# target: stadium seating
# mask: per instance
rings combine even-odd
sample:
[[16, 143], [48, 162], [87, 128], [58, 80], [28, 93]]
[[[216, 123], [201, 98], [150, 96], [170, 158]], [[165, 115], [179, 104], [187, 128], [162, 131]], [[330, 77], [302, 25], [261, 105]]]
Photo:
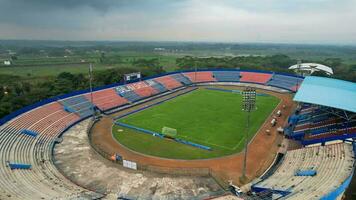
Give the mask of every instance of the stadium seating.
[[183, 73], [183, 75], [187, 77], [192, 82], [198, 83], [203, 82], [215, 82], [216, 80], [213, 76], [212, 72], [202, 71], [204, 72], [193, 72]]
[[147, 97], [152, 96], [158, 93], [158, 91], [149, 85], [144, 81], [140, 81], [140, 82], [130, 84], [126, 86], [128, 88], [133, 91], [141, 97], [143, 98]]
[[[260, 191], [263, 189], [278, 191], [285, 191], [289, 194], [283, 198], [288, 199], [319, 199], [331, 192], [347, 179], [352, 174], [353, 166], [355, 162], [354, 157], [354, 153], [352, 149], [352, 145], [344, 143], [323, 146], [311, 147], [289, 151], [286, 154], [282, 164], [278, 168], [275, 173], [266, 179], [252, 186], [253, 190]], [[314, 176], [295, 176], [298, 171], [314, 171], [318, 174]]]
[[168, 89], [162, 84], [156, 81], [152, 80], [149, 80], [145, 81], [147, 85], [151, 86], [153, 88], [157, 91], [159, 92], [157, 93], [162, 93], [168, 91]]
[[[115, 91], [114, 89], [110, 88], [111, 89], [107, 89], [93, 92], [93, 103], [101, 110], [106, 110], [117, 107], [123, 105], [127, 104], [129, 102], [124, 98], [120, 97]], [[90, 94], [86, 94], [85, 97], [90, 100], [91, 100], [91, 96]]]
[[177, 74], [173, 74], [169, 76], [171, 77], [182, 84], [183, 85], [188, 85], [192, 83], [192, 81], [188, 78], [180, 73], [175, 73]]
[[[76, 185], [62, 175], [53, 163], [52, 149], [58, 138], [65, 130], [82, 119], [92, 114], [91, 108], [95, 106], [102, 110], [106, 110], [124, 105], [130, 102], [135, 102], [147, 97], [186, 85], [190, 85], [194, 81], [200, 82], [223, 81], [239, 81], [239, 76], [239, 72], [197, 72], [196, 81], [194, 72], [183, 73], [178, 73], [126, 85], [101, 90], [93, 92], [93, 105], [91, 102], [91, 95], [87, 93], [66, 98], [40, 106], [8, 120], [0, 127], [0, 199], [76, 199], [97, 198], [101, 195], [82, 188]], [[271, 75], [267, 74], [244, 72], [248, 74], [243, 78], [240, 81], [260, 83], [266, 83]], [[23, 170], [29, 168], [31, 170]]]
[[[80, 119], [77, 114], [64, 111], [61, 104], [54, 102], [30, 111], [23, 114], [0, 127], [0, 199], [51, 199], [55, 197], [59, 199], [70, 199], [79, 198], [84, 195], [90, 196], [94, 197], [100, 195], [79, 187], [68, 180], [57, 170], [52, 161], [52, 150], [53, 142], [62, 132], [66, 128]], [[31, 130], [39, 134], [35, 138], [21, 133], [22, 130]], [[6, 163], [13, 164], [12, 166], [20, 169], [12, 171], [10, 165], [6, 167]], [[20, 170], [30, 168], [32, 170]]]
[[215, 71], [213, 72], [213, 76], [217, 81], [226, 82], [239, 82], [240, 80], [240, 72], [238, 71]]
[[131, 102], [135, 102], [143, 98], [137, 94], [133, 91], [129, 89], [125, 86], [120, 86], [115, 88], [116, 92], [120, 95], [119, 96], [123, 97], [129, 101]]
[[58, 101], [66, 108], [67, 111], [72, 110], [82, 118], [85, 118], [91, 115], [92, 113], [92, 109], [94, 105], [83, 95], [81, 95], [72, 97], [62, 100]]
[[268, 82], [268, 85], [282, 88], [295, 91], [299, 88], [296, 87], [299, 87], [303, 80], [302, 78], [292, 77], [294, 76], [288, 76], [284, 75], [274, 74]]
[[161, 84], [165, 87], [170, 90], [178, 88], [183, 86], [183, 84], [178, 80], [170, 76], [161, 76], [163, 77], [159, 77], [154, 79], [153, 80]]
[[272, 75], [272, 74], [261, 73], [253, 72], [241, 72], [240, 75], [240, 82], [247, 82], [252, 83], [265, 84], [271, 79]]

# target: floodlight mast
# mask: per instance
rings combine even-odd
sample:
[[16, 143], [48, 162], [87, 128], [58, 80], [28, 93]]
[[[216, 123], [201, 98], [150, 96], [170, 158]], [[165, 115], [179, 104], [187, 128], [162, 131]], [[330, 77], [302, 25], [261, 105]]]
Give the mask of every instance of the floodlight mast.
[[254, 109], [255, 111], [256, 97], [256, 91], [254, 88], [250, 87], [246, 87], [242, 92], [243, 99], [242, 110], [246, 112], [247, 112], [246, 134], [245, 139], [245, 149], [243, 166], [242, 177], [244, 180], [246, 177], [246, 173], [248, 146], [248, 141], [250, 121], [250, 114]]
[[92, 120], [93, 119], [94, 122], [95, 118], [95, 111], [93, 99], [93, 94], [92, 83], [92, 79], [93, 67], [91, 63], [90, 62], [89, 69], [89, 78], [90, 90], [90, 94], [91, 102], [92, 106], [91, 107], [93, 116]]

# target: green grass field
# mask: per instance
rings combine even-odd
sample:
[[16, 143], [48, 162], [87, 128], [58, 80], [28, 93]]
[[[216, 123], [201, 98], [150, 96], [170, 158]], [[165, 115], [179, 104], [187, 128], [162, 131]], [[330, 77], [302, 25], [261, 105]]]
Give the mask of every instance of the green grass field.
[[[163, 140], [149, 135], [115, 125], [113, 128], [114, 137], [121, 143], [133, 150], [151, 155], [169, 158], [184, 159], [188, 159], [209, 158], [232, 154], [241, 151], [243, 148], [245, 133], [246, 113], [241, 110], [241, 105], [242, 97], [240, 94], [221, 91], [216, 91], [204, 89], [199, 89], [187, 94], [134, 114], [118, 120], [121, 122], [138, 127], [157, 132], [161, 132], [162, 128], [165, 126], [177, 129], [178, 133], [176, 137], [211, 147], [212, 151], [203, 150], [174, 142], [167, 139]], [[271, 96], [257, 96], [257, 110], [251, 114], [251, 125], [249, 133], [249, 139], [251, 139], [279, 102], [278, 98]], [[123, 129], [120, 133], [119, 129]]]

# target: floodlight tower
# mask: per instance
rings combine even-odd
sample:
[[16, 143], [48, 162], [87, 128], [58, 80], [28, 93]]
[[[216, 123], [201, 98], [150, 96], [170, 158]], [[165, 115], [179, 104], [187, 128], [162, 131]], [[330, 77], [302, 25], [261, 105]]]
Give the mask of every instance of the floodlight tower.
[[90, 91], [91, 105], [92, 103], [91, 108], [93, 116], [93, 122], [95, 119], [95, 111], [93, 99], [93, 92], [92, 83], [92, 79], [93, 67], [91, 63], [90, 62], [89, 69], [89, 77]]
[[243, 99], [242, 106], [242, 110], [246, 112], [247, 112], [246, 134], [245, 139], [245, 150], [243, 166], [242, 178], [244, 179], [246, 176], [247, 155], [248, 149], [248, 141], [250, 121], [250, 113], [255, 110], [256, 98], [256, 91], [254, 88], [250, 87], [246, 87], [242, 92]]

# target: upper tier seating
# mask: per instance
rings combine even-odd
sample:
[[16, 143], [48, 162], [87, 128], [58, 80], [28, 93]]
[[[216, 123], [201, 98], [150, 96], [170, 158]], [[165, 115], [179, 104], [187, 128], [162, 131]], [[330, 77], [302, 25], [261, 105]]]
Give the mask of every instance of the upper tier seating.
[[188, 85], [192, 83], [192, 81], [188, 78], [182, 74], [180, 73], [176, 73], [178, 74], [173, 74], [169, 76], [171, 77], [182, 84], [183, 85]]
[[302, 78], [292, 77], [294, 76], [288, 76], [284, 75], [274, 74], [270, 80], [269, 79], [268, 85], [282, 88], [295, 91], [299, 88], [296, 87], [299, 87], [303, 80]]
[[305, 136], [304, 140], [306, 141], [316, 139], [327, 139], [336, 140], [332, 138], [334, 138], [340, 136], [344, 137], [345, 138], [349, 138], [356, 137], [356, 127], [355, 123], [351, 124], [350, 124], [348, 128], [344, 127], [336, 129], [325, 131], [319, 133], [309, 134]]
[[76, 96], [65, 99], [59, 101], [65, 108], [66, 109], [73, 111], [78, 114], [81, 118], [85, 118], [91, 115], [92, 113], [92, 109], [94, 105], [84, 96], [86, 95], [78, 95], [80, 96]]
[[[291, 193], [282, 199], [319, 199], [331, 192], [347, 179], [352, 173], [354, 162], [354, 153], [352, 149], [352, 145], [345, 143], [341, 143], [325, 146], [310, 147], [289, 151], [286, 154], [282, 164], [278, 168], [275, 173], [268, 178], [254, 185], [253, 187], [266, 188], [283, 191], [290, 191]], [[296, 170], [316, 170], [317, 174], [314, 176], [295, 176]]]
[[214, 77], [217, 81], [226, 82], [239, 82], [240, 78], [240, 72], [238, 71], [213, 71], [213, 75]]
[[[55, 197], [58, 199], [77, 199], [86, 196], [95, 198], [101, 195], [86, 190], [74, 184], [68, 180], [57, 170], [52, 161], [52, 148], [54, 141], [62, 132], [66, 128], [80, 119], [78, 115], [64, 111], [61, 104], [54, 102], [35, 109], [23, 114], [0, 127], [0, 199], [52, 199]], [[12, 170], [6, 166], [6, 162], [15, 163], [25, 163], [31, 165], [31, 170]], [[35, 138], [21, 133], [22, 129], [31, 130], [39, 134]]]
[[147, 85], [151, 86], [153, 88], [157, 91], [159, 92], [157, 93], [162, 93], [168, 91], [168, 90], [165, 86], [160, 83], [153, 80], [149, 80], [145, 81]]
[[243, 82], [257, 83], [261, 84], [265, 84], [269, 81], [272, 76], [272, 74], [268, 74], [253, 72], [241, 72], [240, 75], [240, 81]]
[[204, 72], [191, 72], [183, 73], [183, 75], [189, 78], [191, 82], [197, 82], [195, 83], [204, 82], [215, 82], [216, 80], [213, 76], [212, 72], [208, 72], [202, 71]]
[[183, 86], [183, 84], [181, 82], [170, 76], [162, 76], [164, 77], [160, 77], [153, 79], [153, 80], [163, 85], [168, 89], [169, 89], [169, 90], [178, 88]]
[[[123, 105], [127, 104], [128, 102], [125, 98], [121, 97], [116, 93], [114, 89], [110, 88], [111, 89], [107, 89], [93, 92], [93, 102], [99, 109], [103, 110], [103, 111]], [[86, 94], [85, 97], [90, 100], [91, 99], [91, 95], [90, 94]]]

